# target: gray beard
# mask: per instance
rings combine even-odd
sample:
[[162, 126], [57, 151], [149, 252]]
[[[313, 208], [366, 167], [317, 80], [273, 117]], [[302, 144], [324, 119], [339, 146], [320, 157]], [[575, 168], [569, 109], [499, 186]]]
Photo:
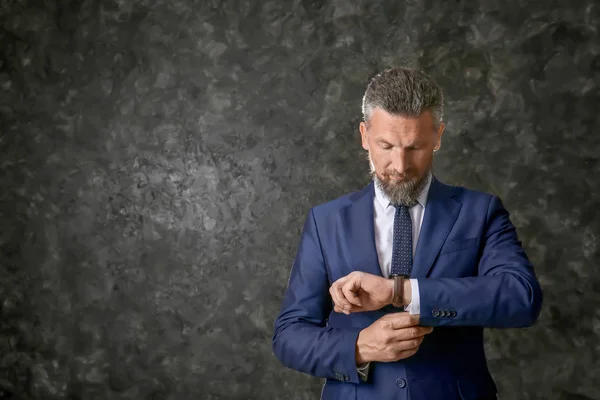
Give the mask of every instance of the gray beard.
[[418, 203], [418, 199], [427, 184], [431, 171], [428, 171], [422, 178], [403, 182], [393, 183], [390, 181], [382, 181], [375, 172], [372, 162], [369, 162], [371, 176], [377, 186], [389, 199], [392, 204], [397, 205], [403, 205], [408, 207], [412, 207]]

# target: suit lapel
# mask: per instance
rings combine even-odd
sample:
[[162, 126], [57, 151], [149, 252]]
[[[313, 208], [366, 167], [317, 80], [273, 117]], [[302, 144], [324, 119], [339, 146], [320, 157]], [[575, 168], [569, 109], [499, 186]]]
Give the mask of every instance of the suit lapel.
[[343, 218], [346, 234], [346, 238], [353, 263], [358, 267], [355, 269], [377, 275], [382, 276], [381, 270], [375, 245], [374, 220], [374, 212], [373, 208], [374, 194], [374, 183], [372, 182], [357, 194], [353, 202], [343, 210]]
[[416, 250], [411, 277], [418, 278], [423, 278], [427, 277], [434, 262], [446, 238], [454, 224], [458, 216], [462, 204], [454, 198], [454, 194], [452, 188], [443, 184], [433, 177], [428, 196], [424, 215]]

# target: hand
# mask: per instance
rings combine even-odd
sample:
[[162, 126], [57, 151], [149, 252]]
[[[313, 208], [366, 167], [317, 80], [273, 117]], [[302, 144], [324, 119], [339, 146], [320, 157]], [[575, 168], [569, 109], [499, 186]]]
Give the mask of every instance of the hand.
[[[348, 315], [353, 312], [370, 311], [377, 310], [387, 305], [392, 303], [393, 295], [393, 280], [384, 278], [379, 276], [359, 271], [355, 271], [344, 277], [339, 279], [332, 284], [329, 291], [334, 303], [334, 311]], [[411, 295], [410, 280], [404, 280], [404, 296], [403, 301], [405, 305], [410, 303]]]
[[385, 315], [360, 332], [357, 340], [356, 349], [356, 361], [357, 365], [372, 361], [387, 362], [393, 362], [410, 357], [416, 353], [426, 334], [432, 333], [433, 327], [428, 327], [418, 326], [420, 319], [419, 315], [412, 315], [406, 312], [399, 312]]

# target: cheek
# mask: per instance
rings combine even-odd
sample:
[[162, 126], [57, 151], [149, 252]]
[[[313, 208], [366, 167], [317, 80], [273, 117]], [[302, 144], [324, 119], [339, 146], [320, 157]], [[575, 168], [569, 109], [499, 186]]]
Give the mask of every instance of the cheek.
[[371, 158], [376, 167], [381, 168], [385, 168], [386, 166], [390, 164], [390, 160], [391, 160], [390, 156], [383, 151], [377, 151], [372, 153]]
[[415, 166], [422, 170], [426, 169], [429, 165], [432, 159], [432, 153], [426, 152], [428, 151], [423, 151], [416, 155], [414, 160]]

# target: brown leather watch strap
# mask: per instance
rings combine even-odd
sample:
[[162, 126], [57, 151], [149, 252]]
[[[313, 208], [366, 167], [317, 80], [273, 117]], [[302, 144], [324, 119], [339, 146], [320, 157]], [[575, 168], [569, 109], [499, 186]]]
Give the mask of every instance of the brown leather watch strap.
[[400, 275], [395, 275], [391, 277], [394, 281], [393, 288], [393, 292], [392, 305], [395, 307], [403, 307], [403, 284], [404, 276]]

